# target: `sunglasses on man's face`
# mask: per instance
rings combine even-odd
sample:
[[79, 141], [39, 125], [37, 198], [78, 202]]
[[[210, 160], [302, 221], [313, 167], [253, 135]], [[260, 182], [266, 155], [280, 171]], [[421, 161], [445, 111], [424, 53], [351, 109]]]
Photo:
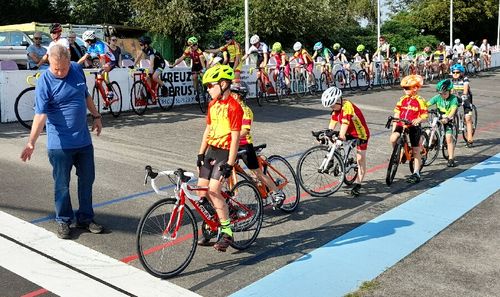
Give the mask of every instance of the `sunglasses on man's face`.
[[36, 40], [40, 40], [43, 38], [39, 37], [35, 37], [32, 39]]
[[117, 39], [111, 39], [111, 41], [117, 41]]
[[215, 83], [209, 83], [205, 86], [207, 86], [207, 89], [211, 89], [217, 85], [219, 84]]

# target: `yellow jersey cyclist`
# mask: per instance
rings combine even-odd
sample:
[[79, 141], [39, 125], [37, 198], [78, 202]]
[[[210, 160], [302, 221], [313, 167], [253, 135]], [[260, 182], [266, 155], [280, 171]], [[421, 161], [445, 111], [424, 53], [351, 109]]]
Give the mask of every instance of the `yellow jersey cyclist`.
[[370, 59], [370, 52], [368, 49], [367, 50], [363, 44], [359, 44], [356, 49], [356, 53], [353, 57], [354, 62], [359, 63], [360, 63], [360, 67], [365, 70], [368, 74], [370, 82], [371, 83], [372, 74], [373, 72], [373, 66]]
[[323, 46], [322, 42], [317, 42], [313, 47], [314, 52], [312, 56], [313, 61], [322, 62], [321, 71], [321, 72], [325, 72], [325, 70], [329, 77], [327, 78], [331, 81], [333, 81], [332, 66], [334, 59], [334, 55], [332, 51], [328, 48]]
[[[208, 198], [216, 212], [220, 220], [221, 227], [219, 237], [213, 248], [224, 253], [233, 241], [233, 232], [231, 228], [230, 223], [228, 208], [224, 198], [221, 194], [222, 180], [230, 176], [236, 160], [239, 145], [240, 135], [243, 119], [243, 109], [229, 89], [234, 78], [234, 71], [229, 65], [216, 65], [206, 71], [203, 77], [203, 83], [206, 87], [212, 99], [209, 104], [206, 119], [206, 127], [202, 139], [197, 160], [197, 165], [199, 172], [198, 186], [209, 186], [209, 191], [201, 193], [208, 196], [201, 199]], [[203, 245], [207, 244], [207, 240], [201, 240], [198, 244]]]
[[342, 91], [336, 87], [331, 87], [323, 92], [321, 100], [322, 100], [322, 105], [326, 108], [330, 107], [332, 111], [329, 125], [329, 129], [335, 129], [338, 123], [340, 123], [339, 136], [340, 141], [344, 141], [349, 138], [357, 138], [357, 156], [358, 174], [355, 182], [350, 192], [352, 196], [359, 196], [362, 182], [366, 172], [366, 152], [370, 135], [370, 132], [363, 114], [359, 108], [351, 102], [342, 98]]
[[465, 69], [462, 65], [457, 63], [452, 66], [451, 68], [453, 84], [454, 84], [453, 89], [457, 95], [459, 104], [463, 103], [464, 113], [464, 118], [467, 129], [466, 147], [471, 148], [473, 145], [473, 134], [472, 109], [471, 105], [473, 100], [472, 92], [471, 92], [469, 79], [465, 75]]
[[453, 127], [454, 124], [453, 121], [454, 116], [458, 107], [458, 99], [455, 95], [451, 93], [453, 89], [453, 82], [449, 79], [444, 79], [437, 83], [436, 90], [439, 93], [430, 99], [426, 103], [427, 107], [435, 105], [439, 111], [440, 117], [440, 122], [443, 124], [446, 137], [447, 148], [449, 157], [447, 164], [448, 167], [455, 167], [456, 165], [454, 159], [454, 143], [452, 139]]
[[149, 60], [148, 73], [148, 81], [151, 85], [150, 77], [160, 86], [162, 86], [162, 93], [167, 93], [163, 82], [161, 76], [166, 65], [165, 61], [161, 54], [152, 47], [151, 48], [152, 39], [148, 36], [142, 36], [138, 39], [141, 50], [135, 60], [137, 64], [143, 59]]
[[446, 68], [447, 62], [447, 54], [445, 48], [444, 42], [441, 42], [434, 53], [432, 53], [431, 60], [432, 62], [433, 60], [434, 70], [437, 72], [442, 71], [443, 75], [445, 73], [447, 66]]
[[227, 53], [227, 63], [223, 61], [223, 64], [227, 64], [233, 68], [235, 76], [235, 78], [233, 82], [234, 86], [239, 86], [240, 82], [240, 76], [242, 65], [243, 65], [241, 60], [242, 56], [242, 52], [240, 44], [234, 39], [234, 31], [226, 30], [223, 34], [223, 38], [226, 43], [219, 48], [215, 49], [206, 50], [206, 52], [216, 54], [221, 53]]
[[[420, 172], [419, 172], [422, 163], [420, 143], [422, 130], [420, 125], [422, 121], [427, 119], [428, 115], [427, 105], [426, 104], [425, 99], [418, 95], [418, 90], [423, 86], [423, 78], [419, 75], [408, 75], [401, 80], [401, 85], [404, 90], [405, 95], [400, 98], [395, 107], [394, 112], [394, 117], [407, 120], [411, 122], [409, 129], [410, 144], [412, 148], [412, 152], [414, 159], [414, 172], [407, 179], [407, 183], [416, 183], [420, 182]], [[390, 138], [391, 145], [394, 147], [400, 136], [403, 131], [403, 122], [395, 122], [393, 125], [393, 129]]]
[[314, 62], [311, 56], [305, 48], [303, 48], [302, 43], [297, 41], [293, 46], [294, 53], [295, 54], [291, 57], [290, 62], [296, 59], [298, 63], [296, 67], [295, 68], [296, 73], [299, 75], [301, 67], [305, 69], [309, 75], [307, 76], [308, 80], [308, 85], [310, 86], [314, 85], [313, 78], [314, 80], [313, 72], [314, 66]]
[[278, 188], [269, 176], [264, 174], [262, 170], [259, 168], [259, 164], [255, 150], [253, 146], [253, 138], [251, 134], [251, 127], [253, 120], [253, 113], [249, 106], [245, 104], [244, 99], [240, 96], [235, 96], [235, 98], [241, 106], [243, 110], [243, 117], [241, 131], [240, 133], [239, 150], [244, 150], [247, 152], [242, 157], [242, 159], [245, 164], [255, 175], [262, 183], [268, 187], [270, 191], [269, 195], [272, 201], [273, 205], [277, 208], [281, 207], [285, 199], [285, 195], [282, 190], [278, 189]]
[[173, 68], [187, 58], [190, 58], [191, 62], [191, 69], [193, 84], [196, 93], [195, 100], [199, 102], [199, 95], [201, 90], [198, 90], [198, 83], [199, 75], [202, 73], [203, 69], [207, 68], [206, 61], [203, 52], [199, 47], [198, 43], [198, 39], [193, 36], [188, 38], [187, 43], [188, 47], [184, 51], [181, 57], [179, 57], [169, 68]]

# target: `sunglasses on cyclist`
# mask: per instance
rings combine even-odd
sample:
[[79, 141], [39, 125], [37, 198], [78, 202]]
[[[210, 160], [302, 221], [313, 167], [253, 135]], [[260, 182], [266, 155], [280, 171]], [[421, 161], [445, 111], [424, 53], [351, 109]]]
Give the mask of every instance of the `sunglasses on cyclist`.
[[405, 86], [407, 87], [403, 87], [404, 90], [410, 90], [414, 87], [409, 87]]
[[461, 74], [461, 72], [459, 71], [454, 71], [453, 74]]
[[217, 83], [209, 83], [205, 86], [207, 86], [207, 89], [211, 89], [217, 85], [219, 84]]
[[140, 43], [139, 44], [141, 47], [145, 45], [141, 43]]

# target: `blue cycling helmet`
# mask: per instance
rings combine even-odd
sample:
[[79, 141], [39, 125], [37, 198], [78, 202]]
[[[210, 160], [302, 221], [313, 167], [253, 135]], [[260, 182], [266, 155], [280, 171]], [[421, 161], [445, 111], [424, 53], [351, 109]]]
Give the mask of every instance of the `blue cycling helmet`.
[[316, 52], [317, 51], [323, 48], [323, 46], [322, 42], [319, 42], [315, 43], [315, 44], [313, 48]]
[[466, 72], [465, 71], [465, 68], [460, 64], [456, 63], [458, 64], [453, 64], [455, 65], [451, 66], [450, 70], [451, 68], [451, 72], [457, 71], [457, 70], [461, 72], [462, 73]]

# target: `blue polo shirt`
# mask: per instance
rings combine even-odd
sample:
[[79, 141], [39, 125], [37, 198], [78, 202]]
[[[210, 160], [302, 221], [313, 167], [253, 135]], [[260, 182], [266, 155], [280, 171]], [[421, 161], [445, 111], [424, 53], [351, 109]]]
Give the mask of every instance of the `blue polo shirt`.
[[47, 143], [47, 149], [71, 149], [84, 147], [90, 145], [92, 142], [86, 119], [87, 110], [86, 103], [86, 99], [89, 94], [86, 83], [86, 79], [82, 67], [75, 62], [71, 62], [70, 69], [66, 77], [61, 79], [54, 76], [50, 70], [44, 71], [37, 81], [36, 90], [35, 114], [47, 114], [47, 120], [46, 127], [48, 140]]

